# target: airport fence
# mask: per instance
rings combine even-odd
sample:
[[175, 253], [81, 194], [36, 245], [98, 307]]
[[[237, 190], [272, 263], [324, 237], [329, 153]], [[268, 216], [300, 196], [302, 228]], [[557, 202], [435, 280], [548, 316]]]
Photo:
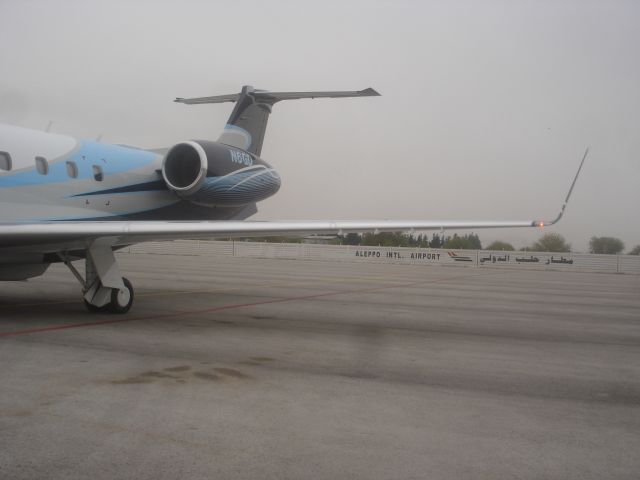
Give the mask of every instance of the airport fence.
[[406, 265], [432, 266], [436, 265], [462, 267], [580, 271], [589, 272], [640, 274], [640, 256], [624, 255], [598, 255], [594, 254], [508, 251], [428, 249], [396, 247], [372, 247], [337, 245], [277, 243], [238, 241], [179, 240], [171, 242], [153, 242], [138, 244], [122, 250], [123, 253], [132, 253], [253, 258], [326, 261], [365, 263], [382, 263]]

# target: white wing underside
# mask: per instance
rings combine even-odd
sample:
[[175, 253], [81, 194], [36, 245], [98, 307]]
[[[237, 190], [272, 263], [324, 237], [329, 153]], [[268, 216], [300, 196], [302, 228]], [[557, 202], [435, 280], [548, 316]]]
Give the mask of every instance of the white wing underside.
[[52, 252], [67, 251], [86, 248], [95, 241], [99, 240], [114, 246], [153, 241], [166, 241], [178, 239], [204, 239], [282, 235], [343, 234], [354, 232], [395, 232], [408, 231], [532, 227], [542, 225], [537, 221], [341, 221], [283, 221], [279, 222], [235, 221], [185, 222], [147, 221], [126, 222], [112, 221], [110, 222], [58, 222], [27, 224], [10, 224], [0, 225], [0, 250]]

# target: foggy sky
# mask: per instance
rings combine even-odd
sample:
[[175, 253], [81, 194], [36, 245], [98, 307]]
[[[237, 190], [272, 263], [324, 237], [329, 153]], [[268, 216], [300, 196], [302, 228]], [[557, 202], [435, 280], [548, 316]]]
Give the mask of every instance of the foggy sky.
[[[382, 98], [303, 100], [277, 103], [270, 120], [262, 154], [281, 174], [283, 185], [278, 195], [260, 204], [257, 219], [468, 219], [499, 220], [551, 219], [557, 214], [586, 145], [592, 149], [562, 222], [546, 230], [563, 234], [576, 250], [586, 250], [589, 236], [617, 236], [625, 242], [627, 250], [640, 243], [640, 27], [640, 2], [606, 1], [376, 1], [72, 1], [0, 0], [0, 121], [42, 130], [53, 119], [53, 132], [145, 147], [169, 146], [184, 139], [217, 139], [233, 104], [188, 106], [172, 103], [173, 98], [235, 93], [245, 84], [272, 91], [377, 88]], [[517, 247], [532, 244], [542, 233], [534, 229], [478, 231], [484, 245], [495, 239], [510, 241]]]

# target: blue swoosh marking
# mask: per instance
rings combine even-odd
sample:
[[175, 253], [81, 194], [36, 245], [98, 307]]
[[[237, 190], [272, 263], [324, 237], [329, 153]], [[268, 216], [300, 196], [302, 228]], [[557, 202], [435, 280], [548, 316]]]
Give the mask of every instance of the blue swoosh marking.
[[159, 181], [148, 182], [101, 190], [72, 195], [71, 197], [78, 197], [99, 195], [112, 194], [135, 193], [145, 193], [151, 191], [168, 191], [167, 184], [161, 180]]

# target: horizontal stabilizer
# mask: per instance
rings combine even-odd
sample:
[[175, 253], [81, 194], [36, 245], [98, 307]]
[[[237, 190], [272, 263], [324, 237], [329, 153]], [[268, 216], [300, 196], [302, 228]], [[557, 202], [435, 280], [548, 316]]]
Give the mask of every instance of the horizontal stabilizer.
[[[257, 101], [272, 104], [282, 100], [290, 100], [308, 98], [330, 98], [353, 97], [380, 96], [378, 92], [372, 88], [368, 88], [360, 91], [329, 91], [307, 92], [272, 92], [261, 90], [253, 90], [252, 94]], [[241, 93], [231, 94], [205, 97], [191, 98], [176, 98], [175, 102], [186, 104], [202, 104], [232, 102], [237, 101], [240, 97]]]
[[356, 91], [329, 91], [307, 92], [273, 92], [257, 89], [251, 86], [244, 85], [240, 93], [205, 97], [187, 98], [176, 98], [175, 102], [191, 105], [198, 104], [211, 104], [229, 102], [237, 102], [224, 130], [220, 136], [218, 142], [231, 146], [243, 149], [260, 157], [268, 119], [273, 105], [279, 101], [309, 98], [334, 98], [379, 96], [380, 94], [372, 88]]

